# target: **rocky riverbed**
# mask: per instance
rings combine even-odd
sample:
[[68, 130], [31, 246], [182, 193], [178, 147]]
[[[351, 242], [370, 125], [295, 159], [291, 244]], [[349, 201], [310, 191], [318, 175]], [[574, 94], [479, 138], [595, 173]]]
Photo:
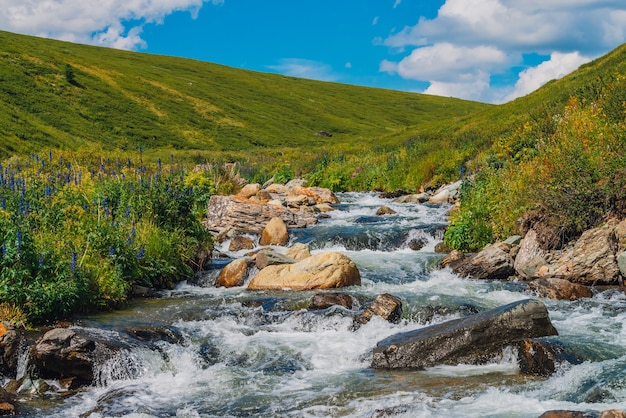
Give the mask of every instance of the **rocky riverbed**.
[[[53, 329], [25, 333], [5, 328], [0, 343], [5, 390], [0, 408], [29, 416], [122, 416], [139, 413], [148, 416], [231, 416], [254, 415], [301, 416], [507, 416], [536, 417], [549, 411], [584, 411], [590, 417], [625, 408], [624, 375], [626, 368], [626, 298], [619, 282], [620, 222], [612, 223], [592, 237], [607, 237], [618, 273], [610, 279], [581, 282], [582, 275], [547, 275], [542, 272], [562, 272], [555, 260], [590, 259], [575, 248], [600, 248], [576, 244], [556, 255], [542, 253], [544, 264], [534, 262], [534, 273], [523, 276], [515, 269], [532, 249], [531, 234], [491, 246], [477, 255], [448, 255], [454, 269], [440, 266], [445, 254], [435, 251], [446, 224], [446, 213], [454, 201], [456, 185], [421, 197], [382, 198], [375, 194], [334, 194], [294, 184], [270, 187], [252, 186], [238, 196], [220, 198], [221, 215], [206, 222], [222, 242], [206, 272], [155, 299], [138, 299], [119, 312], [81, 318]], [[591, 293], [557, 298], [538, 286], [556, 279], [588, 289]], [[241, 210], [260, 220], [254, 225], [248, 219]]]

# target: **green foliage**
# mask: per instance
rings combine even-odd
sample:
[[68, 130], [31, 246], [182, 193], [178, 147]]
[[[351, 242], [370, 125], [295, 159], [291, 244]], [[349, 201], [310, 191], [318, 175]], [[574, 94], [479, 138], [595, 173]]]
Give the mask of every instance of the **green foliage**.
[[[193, 213], [197, 199], [184, 171], [174, 164], [149, 166], [134, 163], [131, 159], [95, 159], [87, 155], [58, 154], [51, 152], [43, 157], [33, 154], [25, 159], [12, 158], [0, 167], [0, 303], [21, 308], [28, 321], [39, 323], [69, 316], [73, 313], [114, 307], [125, 301], [133, 283], [160, 289], [172, 287], [175, 282], [192, 275], [196, 252], [212, 246], [210, 234]], [[199, 191], [206, 198], [210, 188]]]
[[[451, 247], [461, 249], [476, 249], [490, 241], [486, 232], [491, 228], [494, 238], [503, 238], [517, 231], [516, 222], [531, 211], [543, 226], [554, 232], [555, 236], [543, 244], [550, 248], [559, 248], [588, 229], [598, 225], [611, 215], [626, 217], [626, 126], [620, 114], [625, 108], [623, 99], [626, 88], [626, 77], [619, 75], [604, 78], [604, 88], [592, 90], [599, 93], [592, 102], [586, 97], [572, 97], [561, 111], [528, 121], [513, 134], [500, 139], [489, 154], [485, 154], [479, 164], [482, 169], [474, 181], [469, 182], [462, 195], [460, 210], [451, 217], [451, 225], [444, 238]], [[621, 100], [621, 111], [615, 104]], [[605, 111], [606, 104], [610, 111]]]

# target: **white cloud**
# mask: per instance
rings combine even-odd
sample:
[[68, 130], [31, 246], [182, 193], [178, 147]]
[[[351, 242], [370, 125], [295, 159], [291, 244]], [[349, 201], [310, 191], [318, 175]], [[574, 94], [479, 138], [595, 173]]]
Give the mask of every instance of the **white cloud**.
[[372, 22], [373, 27], [374, 26], [377, 25], [379, 20], [379, 16], [375, 16]]
[[582, 56], [577, 52], [564, 54], [557, 52], [551, 54], [550, 59], [534, 67], [529, 68], [521, 72], [512, 92], [507, 95], [504, 99], [505, 102], [527, 94], [537, 89], [547, 82], [551, 80], [563, 77], [576, 69], [581, 65], [589, 61], [590, 58]]
[[268, 66], [269, 69], [276, 71], [283, 75], [325, 81], [337, 81], [338, 77], [329, 65], [316, 61], [304, 59], [289, 58], [287, 59], [282, 59], [278, 65]]
[[401, 0], [395, 0], [393, 7], [394, 9], [398, 7], [401, 3]]
[[[604, 53], [626, 41], [626, 1], [616, 0], [446, 0], [434, 19], [416, 18], [417, 23], [387, 37], [383, 43], [396, 53], [405, 55], [396, 63], [386, 59], [380, 63], [380, 71], [394, 72], [405, 78], [431, 82], [426, 92], [478, 100], [502, 101], [511, 99], [532, 91], [551, 79], [567, 74], [583, 63]], [[490, 85], [493, 74], [505, 72], [523, 63], [523, 54], [552, 55], [549, 61], [521, 72], [516, 85], [506, 94], [502, 87]]]
[[453, 81], [460, 78], [465, 78], [485, 71], [500, 68], [508, 63], [507, 55], [494, 47], [486, 46], [468, 47], [455, 45], [448, 43], [440, 43], [430, 46], [414, 49], [410, 55], [401, 60], [397, 66], [397, 73], [405, 78], [420, 80]]
[[[39, 36], [124, 49], [134, 49], [145, 47], [145, 41], [140, 37], [144, 23], [162, 23], [165, 17], [175, 11], [189, 11], [194, 19], [204, 3], [221, 4], [224, 0], [112, 0], [104, 1], [84, 0], [0, 0], [0, 28], [8, 31]], [[128, 26], [129, 21], [135, 22], [133, 26]]]

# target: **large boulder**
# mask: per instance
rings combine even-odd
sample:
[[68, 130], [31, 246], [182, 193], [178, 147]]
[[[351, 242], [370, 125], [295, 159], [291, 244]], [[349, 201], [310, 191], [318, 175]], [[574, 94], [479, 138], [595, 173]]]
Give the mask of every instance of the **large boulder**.
[[302, 228], [317, 222], [317, 218], [314, 214], [302, 211], [296, 213], [286, 208], [279, 205], [274, 205], [251, 200], [236, 196], [221, 196], [215, 195], [210, 198], [207, 212], [207, 216], [204, 221], [207, 228], [214, 233], [219, 233], [228, 229], [234, 229], [240, 232], [247, 233], [261, 233], [264, 227], [272, 218], [279, 217], [284, 221], [288, 228]]
[[488, 244], [483, 250], [471, 257], [462, 259], [450, 265], [453, 270], [461, 276], [466, 277], [470, 277], [476, 279], [504, 279], [514, 274], [513, 261], [508, 252], [503, 249], [501, 245], [495, 244]]
[[248, 260], [245, 258], [241, 258], [231, 262], [223, 268], [218, 277], [215, 284], [219, 287], [234, 287], [243, 285], [246, 278], [246, 274], [248, 270]]
[[122, 347], [122, 343], [118, 346], [114, 346], [110, 341], [106, 342], [79, 329], [55, 328], [45, 333], [32, 347], [30, 353], [30, 363], [42, 378], [75, 378], [86, 384], [91, 384], [94, 379], [94, 373], [97, 365], [112, 357], [117, 350]]
[[379, 342], [374, 350], [372, 364], [373, 368], [402, 368], [421, 369], [441, 364], [454, 365], [462, 363], [480, 364], [501, 353], [503, 348], [521, 339], [558, 335], [551, 322], [544, 304], [537, 300], [523, 300], [470, 316], [391, 336]]
[[272, 265], [263, 269], [253, 277], [248, 287], [252, 290], [274, 290], [285, 289], [297, 290], [335, 288], [361, 284], [359, 271], [353, 261], [344, 254], [336, 252], [328, 252], [314, 255], [294, 264]]
[[549, 275], [555, 277], [566, 279], [570, 281], [589, 285], [602, 284], [613, 284], [617, 283], [621, 275], [615, 256], [618, 245], [613, 228], [608, 225], [585, 231], [572, 247], [565, 250], [555, 263], [554, 267], [550, 269]]
[[615, 284], [620, 282], [622, 278], [616, 254], [619, 247], [619, 241], [616, 235], [617, 228], [608, 224], [603, 226], [585, 231], [575, 242], [562, 250], [556, 251], [542, 250], [537, 234], [534, 230], [529, 230], [521, 243], [519, 251], [516, 257], [514, 266], [517, 273], [525, 279], [546, 278], [558, 278], [585, 285], [608, 284]]
[[289, 236], [287, 226], [283, 219], [279, 217], [274, 217], [268, 222], [262, 232], [259, 244], [263, 246], [271, 245], [284, 246], [289, 242]]

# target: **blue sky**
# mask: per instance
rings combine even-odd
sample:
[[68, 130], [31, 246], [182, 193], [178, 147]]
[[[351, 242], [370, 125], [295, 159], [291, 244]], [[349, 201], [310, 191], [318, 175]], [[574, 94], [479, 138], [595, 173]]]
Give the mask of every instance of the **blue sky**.
[[493, 103], [502, 103], [533, 91], [549, 80], [563, 76], [582, 64], [611, 50], [626, 41], [626, 1], [620, 0], [230, 0], [0, 0], [0, 30], [143, 52], [184, 57], [252, 70], [344, 83], [448, 96]]

